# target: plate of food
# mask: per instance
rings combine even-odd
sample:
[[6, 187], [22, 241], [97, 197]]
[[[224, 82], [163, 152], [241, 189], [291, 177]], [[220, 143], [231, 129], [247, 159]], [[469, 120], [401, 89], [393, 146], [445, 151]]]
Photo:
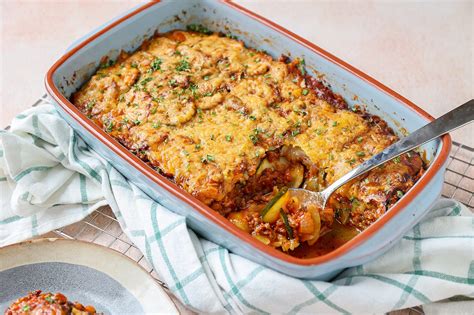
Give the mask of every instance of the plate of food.
[[0, 249], [0, 309], [6, 314], [35, 314], [39, 313], [84, 314], [141, 314], [148, 313], [179, 314], [172, 301], [151, 275], [135, 262], [127, 257], [111, 249], [95, 244], [75, 240], [55, 239], [49, 238], [23, 242], [9, 246]]

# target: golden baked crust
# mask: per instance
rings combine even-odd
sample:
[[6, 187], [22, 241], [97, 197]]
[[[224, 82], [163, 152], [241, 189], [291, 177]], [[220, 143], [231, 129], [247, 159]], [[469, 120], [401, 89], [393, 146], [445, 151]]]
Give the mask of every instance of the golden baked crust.
[[[98, 125], [134, 153], [203, 202], [223, 214], [249, 208], [254, 203], [265, 203], [276, 191], [275, 187], [285, 186], [290, 180], [281, 171], [265, 172], [266, 184], [262, 178], [258, 185], [252, 181], [262, 161], [274, 153], [273, 161], [283, 156], [291, 162], [304, 164], [305, 186], [312, 189], [322, 189], [364, 160], [382, 150], [398, 139], [385, 122], [360, 110], [347, 108], [345, 101], [305, 73], [303, 60], [274, 59], [264, 52], [245, 47], [241, 41], [217, 34], [205, 34], [187, 31], [175, 31], [156, 36], [142, 45], [141, 49], [131, 54], [123, 53], [114, 64], [105, 60], [104, 65], [72, 98], [72, 102]], [[423, 168], [423, 163], [416, 153], [371, 172], [359, 181], [355, 181], [341, 188], [331, 202], [335, 211], [342, 207], [352, 206], [354, 198], [365, 205], [374, 206], [355, 207], [351, 213], [351, 224], [362, 229], [378, 218], [385, 210], [413, 185]], [[298, 222], [291, 217], [289, 224], [297, 228]], [[257, 235], [255, 225], [250, 233]], [[295, 152], [301, 152], [291, 159]]]

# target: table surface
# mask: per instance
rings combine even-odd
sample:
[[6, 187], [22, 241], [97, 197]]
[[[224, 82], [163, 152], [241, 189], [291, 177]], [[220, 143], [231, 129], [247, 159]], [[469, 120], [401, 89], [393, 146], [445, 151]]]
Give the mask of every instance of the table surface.
[[[429, 2], [361, 1], [344, 2], [302, 1], [285, 2], [281, 1], [254, 1], [237, 2], [306, 38], [382, 82], [409, 99], [436, 117], [472, 98], [474, 94], [474, 37], [474, 1]], [[0, 106], [0, 125], [5, 126], [20, 111], [27, 108], [44, 92], [43, 77], [47, 70], [71, 42], [125, 10], [137, 5], [138, 1], [109, 0], [65, 1], [56, 0], [42, 1], [24, 1], [0, 0], [1, 23]], [[474, 134], [472, 124], [453, 133], [453, 139], [474, 148]]]

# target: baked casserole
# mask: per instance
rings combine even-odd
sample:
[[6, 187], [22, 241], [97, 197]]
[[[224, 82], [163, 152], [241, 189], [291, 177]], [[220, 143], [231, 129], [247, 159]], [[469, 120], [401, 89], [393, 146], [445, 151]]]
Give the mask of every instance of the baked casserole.
[[411, 188], [424, 171], [425, 165], [418, 153], [412, 152], [401, 156], [341, 187], [331, 198], [325, 209], [302, 207], [300, 201], [288, 195], [286, 187], [301, 187], [318, 192], [362, 162], [399, 139], [383, 120], [366, 112], [360, 107], [349, 108], [344, 99], [335, 94], [318, 79], [307, 75], [303, 58], [291, 60], [283, 55], [278, 61], [265, 52], [247, 47], [234, 36], [214, 33], [199, 25], [190, 25], [187, 31], [178, 30], [157, 35], [143, 43], [138, 52], [122, 53], [115, 62], [105, 59], [95, 75], [72, 96], [73, 104], [120, 143], [159, 172], [228, 219], [238, 227], [264, 243], [300, 257], [309, 257], [324, 254], [339, 246], [375, 221]]

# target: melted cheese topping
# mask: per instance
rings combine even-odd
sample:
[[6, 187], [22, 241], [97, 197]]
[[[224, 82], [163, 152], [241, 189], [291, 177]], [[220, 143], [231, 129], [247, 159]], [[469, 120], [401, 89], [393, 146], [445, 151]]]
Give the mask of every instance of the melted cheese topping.
[[125, 146], [200, 200], [222, 212], [235, 210], [232, 192], [252, 177], [267, 151], [284, 146], [301, 147], [316, 169], [324, 170], [324, 186], [334, 181], [365, 159], [382, 150], [397, 139], [385, 124], [374, 123], [360, 112], [337, 108], [318, 97], [301, 72], [302, 64], [298, 59], [291, 63], [273, 60], [268, 54], [245, 47], [240, 41], [215, 34], [205, 35], [194, 32], [176, 31], [153, 38], [144, 44], [140, 50], [130, 55], [123, 53], [115, 64], [108, 65], [99, 70], [72, 98], [74, 104]]

